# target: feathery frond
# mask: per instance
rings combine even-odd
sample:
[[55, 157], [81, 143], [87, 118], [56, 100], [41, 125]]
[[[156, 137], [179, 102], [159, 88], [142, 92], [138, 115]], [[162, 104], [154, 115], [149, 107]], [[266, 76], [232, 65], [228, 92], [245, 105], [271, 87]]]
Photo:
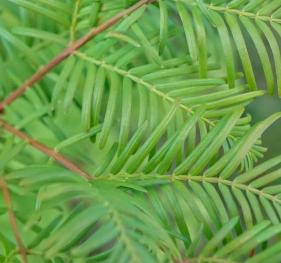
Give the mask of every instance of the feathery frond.
[[[261, 162], [266, 149], [262, 144], [262, 135], [281, 115], [277, 113], [254, 125], [246, 106], [265, 92], [259, 89], [266, 88], [269, 94], [281, 93], [281, 60], [279, 43], [281, 30], [281, 0], [268, 1], [252, 0], [160, 0], [156, 1], [114, 0], [36, 0], [0, 0], [0, 108], [1, 112], [0, 163], [0, 261], [20, 263], [112, 263], [137, 263], [238, 262], [259, 263], [280, 261], [281, 204], [280, 180], [281, 156]], [[5, 105], [6, 99], [31, 78], [33, 85], [28, 86]], [[94, 35], [86, 35], [94, 28], [99, 28]], [[41, 75], [33, 75], [39, 68], [44, 69]], [[80, 176], [79, 171], [89, 176]], [[111, 20], [116, 15], [120, 18]]]

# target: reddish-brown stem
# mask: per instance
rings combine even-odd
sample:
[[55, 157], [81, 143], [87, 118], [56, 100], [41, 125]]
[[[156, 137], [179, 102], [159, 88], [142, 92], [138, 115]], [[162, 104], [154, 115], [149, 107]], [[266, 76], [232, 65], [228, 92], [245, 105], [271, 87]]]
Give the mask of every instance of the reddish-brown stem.
[[31, 78], [27, 80], [17, 89], [13, 92], [5, 99], [0, 103], [0, 113], [3, 112], [5, 107], [10, 104], [27, 90], [40, 80], [49, 72], [68, 57], [72, 55], [73, 53], [84, 45], [97, 35], [115, 24], [119, 21], [124, 17], [132, 13], [144, 5], [156, 1], [154, 0], [141, 0], [131, 7], [119, 13], [104, 23], [97, 27], [93, 29], [87, 34], [78, 40], [72, 43], [72, 44], [59, 54], [47, 64], [37, 71]]
[[24, 245], [19, 233], [16, 222], [16, 218], [13, 209], [12, 202], [10, 194], [7, 183], [3, 177], [0, 177], [0, 187], [2, 191], [3, 195], [3, 199], [8, 210], [9, 223], [10, 223], [17, 245], [23, 263], [28, 263], [27, 255], [25, 246]]
[[190, 263], [192, 262], [187, 259], [182, 259], [184, 260], [180, 262], [183, 263]]
[[253, 250], [250, 250], [249, 255], [249, 257], [254, 257], [255, 255], [255, 249], [251, 249]]
[[25, 141], [30, 145], [31, 145], [35, 148], [44, 153], [68, 169], [79, 175], [85, 179], [88, 180], [95, 178], [91, 176], [82, 170], [75, 164], [71, 161], [66, 158], [62, 155], [52, 149], [41, 143], [33, 139], [24, 133], [18, 130], [9, 124], [5, 121], [1, 119], [0, 120], [0, 126], [2, 126], [5, 130], [18, 137]]

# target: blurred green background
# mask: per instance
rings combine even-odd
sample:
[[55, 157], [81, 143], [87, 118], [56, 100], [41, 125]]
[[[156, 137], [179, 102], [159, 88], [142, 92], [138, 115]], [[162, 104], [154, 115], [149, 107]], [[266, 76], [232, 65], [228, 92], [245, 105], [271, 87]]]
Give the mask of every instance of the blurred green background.
[[[266, 95], [265, 96], [258, 98], [247, 107], [248, 112], [252, 115], [254, 123], [264, 119], [272, 114], [277, 112], [281, 112], [281, 99], [277, 97], [274, 97]], [[262, 137], [263, 141], [263, 145], [269, 149], [265, 154], [265, 158], [267, 159], [276, 155], [281, 154], [281, 120], [279, 120], [268, 129]]]

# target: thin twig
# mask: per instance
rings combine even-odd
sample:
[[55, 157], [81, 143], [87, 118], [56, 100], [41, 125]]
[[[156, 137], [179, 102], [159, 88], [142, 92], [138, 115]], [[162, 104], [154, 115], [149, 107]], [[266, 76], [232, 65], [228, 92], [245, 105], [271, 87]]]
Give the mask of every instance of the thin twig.
[[77, 50], [83, 46], [93, 38], [100, 33], [104, 31], [118, 22], [124, 17], [132, 13], [144, 5], [154, 2], [156, 0], [141, 0], [131, 7], [119, 13], [104, 23], [97, 27], [93, 29], [88, 33], [84, 36], [78, 40], [72, 43], [72, 44], [59, 54], [47, 64], [37, 71], [31, 78], [27, 80], [17, 89], [13, 92], [5, 99], [0, 103], [0, 112], [3, 112], [5, 107], [10, 104], [16, 99], [23, 94], [26, 90], [30, 88], [39, 81], [49, 72], [68, 57], [70, 56]]
[[22, 260], [23, 263], [28, 263], [26, 249], [22, 240], [19, 233], [16, 222], [16, 218], [13, 209], [12, 202], [10, 194], [7, 183], [3, 177], [0, 177], [0, 187], [2, 191], [5, 204], [7, 206], [8, 212], [9, 222], [11, 226], [17, 245], [19, 251], [21, 256]]
[[80, 168], [78, 166], [68, 159], [54, 150], [39, 142], [33, 139], [24, 133], [18, 130], [2, 119], [0, 119], [0, 126], [2, 126], [5, 130], [18, 137], [25, 141], [30, 145], [31, 145], [35, 148], [44, 153], [68, 169], [79, 175], [84, 178], [84, 179], [89, 180], [94, 178], [94, 176], [91, 176]]

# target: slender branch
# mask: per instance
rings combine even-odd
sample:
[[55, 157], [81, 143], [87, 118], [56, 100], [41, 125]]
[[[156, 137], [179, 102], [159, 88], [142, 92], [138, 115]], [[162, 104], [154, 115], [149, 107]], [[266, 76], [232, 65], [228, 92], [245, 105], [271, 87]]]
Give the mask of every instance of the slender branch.
[[124, 17], [129, 15], [144, 5], [153, 2], [157, 0], [141, 0], [134, 5], [127, 9], [119, 13], [104, 23], [97, 27], [93, 29], [88, 33], [84, 36], [78, 40], [72, 43], [72, 44], [59, 54], [47, 64], [38, 70], [31, 78], [27, 80], [17, 89], [13, 92], [5, 99], [0, 103], [0, 112], [3, 112], [5, 107], [10, 104], [16, 99], [23, 94], [26, 90], [30, 88], [36, 83], [41, 80], [44, 76], [59, 64], [74, 53], [77, 50], [83, 46], [93, 38], [100, 33], [104, 31], [118, 22]]
[[79, 175], [85, 179], [88, 180], [93, 179], [94, 177], [88, 174], [71, 161], [66, 158], [65, 157], [54, 150], [39, 142], [33, 139], [24, 133], [18, 130], [12, 126], [2, 119], [0, 119], [0, 126], [2, 126], [5, 130], [14, 135], [20, 138], [25, 141], [30, 145], [49, 156], [68, 169]]
[[217, 12], [223, 13], [227, 13], [239, 16], [243, 16], [251, 19], [258, 20], [266, 22], [275, 23], [281, 24], [281, 19], [279, 18], [274, 18], [273, 15], [259, 15], [259, 13], [253, 13], [237, 9], [235, 9], [227, 7], [218, 6], [211, 4], [207, 5], [206, 5], [208, 9], [213, 10]]
[[[238, 183], [234, 180], [229, 180], [218, 177], [195, 176], [189, 175], [168, 175], [154, 174], [153, 177], [155, 179], [162, 179], [167, 180], [167, 183], [175, 181], [187, 182], [191, 181], [204, 183], [205, 182], [213, 184], [222, 184], [230, 187], [239, 189], [243, 191], [250, 192], [260, 197], [264, 197], [270, 201], [281, 205], [281, 198], [277, 195], [271, 194], [266, 192], [262, 189], [255, 188], [250, 185], [245, 184], [241, 183]], [[97, 180], [101, 179], [114, 180], [121, 180], [124, 182], [136, 179], [141, 180], [152, 179], [144, 174], [140, 173], [132, 174], [120, 173], [114, 175], [110, 174], [99, 178], [97, 176]]]
[[23, 263], [28, 263], [26, 249], [22, 240], [19, 233], [16, 222], [16, 218], [13, 209], [12, 202], [10, 194], [7, 183], [3, 177], [0, 177], [0, 187], [2, 191], [3, 195], [3, 199], [7, 207], [8, 211], [9, 222], [11, 226], [17, 245], [19, 252], [21, 256], [22, 260]]

